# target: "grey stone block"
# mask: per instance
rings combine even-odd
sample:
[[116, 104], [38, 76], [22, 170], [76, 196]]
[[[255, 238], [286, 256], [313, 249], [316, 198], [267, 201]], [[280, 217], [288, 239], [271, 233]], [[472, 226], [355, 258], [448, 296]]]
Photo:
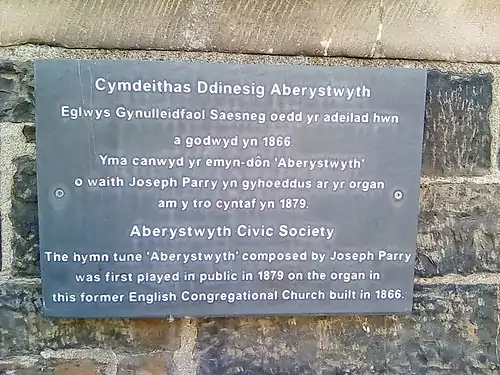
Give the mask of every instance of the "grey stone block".
[[13, 227], [13, 236], [11, 245], [13, 250], [12, 271], [13, 276], [38, 276], [40, 272], [39, 265], [38, 218], [36, 178], [36, 160], [31, 156], [24, 156], [14, 160], [17, 169], [13, 179], [12, 192], [12, 202], [11, 211], [9, 217]]
[[432, 184], [421, 189], [420, 207], [416, 272], [417, 276], [428, 277], [449, 274], [449, 273], [470, 274], [477, 272], [500, 272], [500, 254], [498, 246], [500, 239], [500, 223], [497, 219], [500, 215], [500, 186], [496, 185], [476, 184], [450, 184], [436, 185]]
[[25, 125], [22, 131], [24, 136], [25, 136], [27, 144], [28, 143], [35, 143], [36, 137], [36, 131], [35, 126], [27, 125]]
[[492, 101], [492, 75], [473, 75], [449, 73], [430, 71], [428, 75], [426, 113], [424, 138], [422, 174], [433, 176], [475, 176], [489, 174], [489, 169], [492, 165], [490, 156], [491, 140], [491, 132], [489, 118], [489, 114]]
[[0, 61], [0, 122], [35, 122], [34, 103], [34, 84], [33, 65], [32, 63], [5, 61]]

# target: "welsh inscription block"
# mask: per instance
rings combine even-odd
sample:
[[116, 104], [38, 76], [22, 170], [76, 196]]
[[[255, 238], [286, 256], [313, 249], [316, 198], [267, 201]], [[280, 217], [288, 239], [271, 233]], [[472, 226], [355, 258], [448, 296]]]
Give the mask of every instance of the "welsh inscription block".
[[40, 61], [36, 63], [37, 152], [41, 264], [45, 314], [56, 317], [134, 317], [402, 313], [411, 312], [418, 209], [426, 77], [426, 71], [398, 68], [339, 68], [130, 61]]

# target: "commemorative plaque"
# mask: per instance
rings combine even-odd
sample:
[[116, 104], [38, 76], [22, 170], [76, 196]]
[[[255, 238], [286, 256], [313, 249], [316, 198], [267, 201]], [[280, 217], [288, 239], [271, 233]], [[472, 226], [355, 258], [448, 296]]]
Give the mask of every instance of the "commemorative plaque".
[[37, 153], [41, 268], [45, 314], [54, 317], [193, 317], [255, 315], [312, 315], [410, 313], [412, 305], [426, 80], [426, 70], [399, 68], [342, 68], [143, 61], [37, 61], [36, 68]]

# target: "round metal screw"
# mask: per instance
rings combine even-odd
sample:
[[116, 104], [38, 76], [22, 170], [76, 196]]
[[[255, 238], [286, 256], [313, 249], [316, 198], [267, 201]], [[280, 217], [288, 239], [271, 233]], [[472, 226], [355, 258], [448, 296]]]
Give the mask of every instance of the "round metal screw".
[[65, 193], [63, 189], [58, 188], [58, 189], [55, 190], [54, 194], [56, 198], [60, 199], [64, 197]]
[[399, 190], [396, 190], [393, 194], [394, 199], [398, 201], [402, 199], [403, 197], [403, 192]]

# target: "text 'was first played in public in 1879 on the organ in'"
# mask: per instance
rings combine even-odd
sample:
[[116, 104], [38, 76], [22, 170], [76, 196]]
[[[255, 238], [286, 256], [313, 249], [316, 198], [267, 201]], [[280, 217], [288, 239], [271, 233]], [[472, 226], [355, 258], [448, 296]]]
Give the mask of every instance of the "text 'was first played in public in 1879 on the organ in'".
[[336, 314], [357, 313], [407, 313], [411, 312], [426, 81], [426, 71], [400, 68], [344, 68], [136, 61], [62, 61], [37, 61], [36, 66], [38, 184], [43, 297], [46, 315], [61, 317], [132, 317]]

